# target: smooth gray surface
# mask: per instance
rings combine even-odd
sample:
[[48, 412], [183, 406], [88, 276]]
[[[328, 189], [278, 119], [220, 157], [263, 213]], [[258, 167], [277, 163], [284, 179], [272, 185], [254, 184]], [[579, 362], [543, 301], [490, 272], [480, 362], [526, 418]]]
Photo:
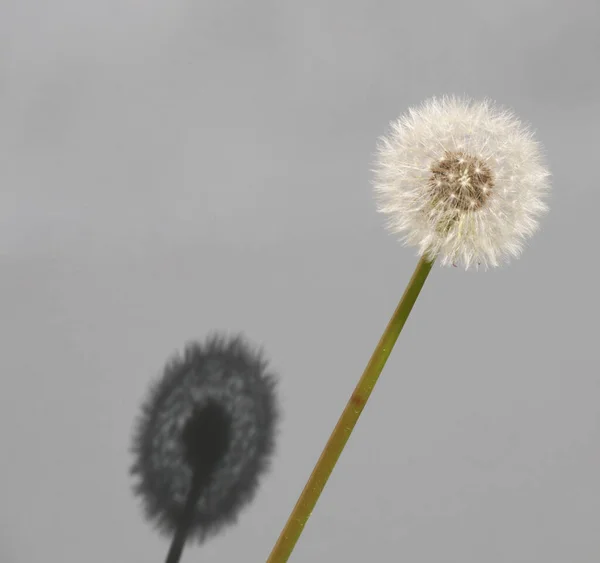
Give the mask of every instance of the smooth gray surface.
[[372, 200], [370, 169], [376, 141], [392, 119], [430, 95], [452, 93], [492, 97], [532, 123], [545, 147], [553, 178], [551, 212], [519, 261], [487, 274], [435, 267], [378, 385], [290, 561], [404, 561], [414, 563], [596, 563], [600, 555], [600, 375], [598, 355], [598, 209], [600, 4], [596, 0], [483, 2], [267, 1], [96, 0], [92, 2], [0, 0], [0, 530], [1, 563], [162, 561], [169, 545], [145, 522], [129, 488], [131, 426], [148, 383], [177, 348], [213, 329], [243, 330], [252, 341], [264, 345], [281, 377], [280, 392], [284, 411], [278, 453], [256, 499], [233, 528], [199, 548], [187, 549], [182, 561], [264, 562], [413, 270], [416, 257], [385, 232]]

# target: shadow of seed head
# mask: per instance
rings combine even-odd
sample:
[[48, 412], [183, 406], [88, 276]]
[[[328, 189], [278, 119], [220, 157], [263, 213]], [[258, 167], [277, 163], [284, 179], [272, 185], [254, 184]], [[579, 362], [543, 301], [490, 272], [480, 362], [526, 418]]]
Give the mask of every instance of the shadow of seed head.
[[235, 522], [240, 510], [254, 498], [260, 478], [267, 470], [273, 453], [278, 411], [275, 393], [275, 375], [268, 370], [262, 351], [253, 349], [241, 336], [227, 337], [214, 335], [203, 343], [193, 342], [187, 345], [183, 354], [174, 356], [167, 364], [161, 377], [152, 384], [142, 407], [133, 438], [132, 451], [134, 458], [130, 473], [135, 477], [134, 492], [141, 498], [146, 517], [165, 535], [173, 534], [182, 516], [194, 480], [201, 476], [202, 486], [194, 511], [190, 535], [201, 542], [224, 526]]

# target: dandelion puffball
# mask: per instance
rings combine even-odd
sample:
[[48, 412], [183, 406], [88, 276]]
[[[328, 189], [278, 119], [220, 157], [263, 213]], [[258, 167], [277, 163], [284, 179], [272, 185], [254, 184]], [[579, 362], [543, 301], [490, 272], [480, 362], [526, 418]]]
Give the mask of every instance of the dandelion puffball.
[[204, 344], [192, 343], [187, 346], [183, 355], [174, 357], [167, 365], [161, 378], [154, 383], [143, 406], [134, 437], [132, 448], [135, 460], [130, 472], [138, 479], [134, 490], [142, 499], [147, 517], [164, 533], [173, 533], [180, 521], [193, 480], [202, 472], [205, 478], [194, 510], [190, 531], [200, 543], [210, 534], [217, 532], [224, 525], [235, 521], [240, 509], [254, 497], [260, 475], [267, 469], [274, 446], [275, 429], [278, 413], [274, 391], [276, 378], [269, 372], [261, 352], [254, 351], [240, 336], [229, 338], [215, 335]]
[[521, 253], [525, 240], [537, 230], [539, 217], [548, 209], [544, 199], [549, 189], [549, 172], [544, 164], [540, 146], [533, 138], [533, 133], [510, 112], [499, 108], [488, 100], [478, 102], [457, 97], [433, 97], [392, 123], [389, 135], [381, 138], [378, 146], [374, 185], [378, 211], [387, 215], [387, 225], [392, 232], [401, 234], [405, 243], [418, 247], [420, 255], [431, 259], [438, 258], [443, 265], [461, 263], [466, 269], [471, 265], [496, 266]]

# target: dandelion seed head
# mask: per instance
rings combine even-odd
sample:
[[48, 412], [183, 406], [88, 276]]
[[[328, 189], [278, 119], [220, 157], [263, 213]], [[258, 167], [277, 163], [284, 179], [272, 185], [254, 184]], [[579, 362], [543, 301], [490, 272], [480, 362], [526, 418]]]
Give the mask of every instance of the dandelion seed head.
[[417, 247], [420, 255], [439, 259], [443, 265], [462, 264], [465, 268], [481, 265], [485, 268], [498, 265], [520, 255], [525, 240], [537, 230], [540, 216], [548, 210], [545, 201], [549, 188], [549, 172], [544, 164], [540, 145], [535, 141], [531, 132], [513, 113], [498, 107], [488, 100], [477, 102], [464, 98], [447, 96], [442, 98], [431, 98], [393, 123], [389, 134], [381, 139], [378, 147], [374, 184], [378, 210], [388, 216], [387, 226], [393, 232], [401, 235], [404, 242]]

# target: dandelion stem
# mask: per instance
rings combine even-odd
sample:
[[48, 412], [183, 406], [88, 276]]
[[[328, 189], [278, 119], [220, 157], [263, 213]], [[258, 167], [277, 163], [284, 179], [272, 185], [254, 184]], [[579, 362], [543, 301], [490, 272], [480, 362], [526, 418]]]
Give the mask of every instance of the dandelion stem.
[[372, 356], [330, 437], [266, 563], [286, 563], [289, 558], [347, 441], [369, 397], [422, 288], [434, 262], [422, 257], [419, 261], [411, 279]]
[[179, 563], [188, 533], [192, 523], [195, 508], [202, 489], [204, 479], [196, 472], [189, 491], [187, 500], [170, 547], [165, 563]]

